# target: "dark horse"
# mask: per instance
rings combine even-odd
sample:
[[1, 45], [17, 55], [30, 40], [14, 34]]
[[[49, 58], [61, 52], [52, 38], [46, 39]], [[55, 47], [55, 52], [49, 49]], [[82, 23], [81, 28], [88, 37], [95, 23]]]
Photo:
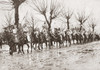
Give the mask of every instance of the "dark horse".
[[57, 46], [55, 47], [59, 46], [57, 47], [61, 48], [61, 44], [63, 43], [64, 36], [58, 32], [54, 32], [56, 33], [53, 35], [52, 35], [54, 43], [56, 43]]
[[43, 48], [43, 43], [45, 43], [47, 49], [47, 41], [46, 37], [48, 37], [42, 32], [40, 32], [39, 35], [39, 45], [42, 50]]
[[3, 39], [1, 35], [0, 38], [0, 47], [2, 50]]
[[[34, 46], [34, 50], [36, 50], [37, 49], [37, 46], [40, 51], [40, 47], [39, 44], [41, 44], [42, 43], [42, 41], [40, 36], [41, 36], [40, 34], [32, 32], [30, 37], [31, 37], [31, 52], [32, 52], [33, 45]], [[35, 45], [35, 46], [34, 45]], [[43, 48], [43, 47], [42, 47]]]
[[18, 36], [18, 42], [14, 43], [17, 45], [18, 45], [18, 53], [22, 53], [21, 52], [24, 54], [23, 46], [26, 45], [27, 45], [28, 49], [27, 47], [27, 53], [29, 53], [29, 46], [28, 42], [29, 44], [27, 37], [26, 32], [20, 32], [22, 31], [18, 32], [17, 36], [18, 34], [17, 38]]
[[10, 31], [5, 31], [3, 35], [3, 38], [5, 38], [5, 40], [9, 46], [10, 47], [9, 50], [10, 55], [13, 55], [13, 52], [17, 51], [16, 50], [15, 46], [16, 47], [14, 40], [14, 36], [13, 33], [9, 32]]
[[97, 34], [95, 34], [95, 40], [98, 40], [96, 41], [100, 40], [100, 36]]
[[73, 32], [71, 35], [72, 37], [73, 44], [75, 44], [76, 36], [75, 34], [77, 34]]
[[71, 44], [71, 35], [66, 32], [65, 33], [65, 40], [67, 44], [68, 42], [70, 47]]

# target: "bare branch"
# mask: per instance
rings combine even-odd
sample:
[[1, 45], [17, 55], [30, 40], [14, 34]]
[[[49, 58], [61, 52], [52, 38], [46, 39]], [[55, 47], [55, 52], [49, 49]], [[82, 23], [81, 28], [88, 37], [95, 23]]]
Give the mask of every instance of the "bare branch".
[[42, 14], [42, 15], [46, 14], [47, 8], [47, 2], [44, 0], [36, 0], [34, 1], [32, 0], [33, 5], [34, 3], [35, 9], [33, 6], [32, 8], [36, 11]]
[[7, 21], [4, 21], [6, 24], [7, 25], [2, 27], [7, 28], [8, 31], [11, 32], [13, 27], [12, 21], [12, 17], [10, 13], [9, 12], [6, 16], [5, 14], [5, 20]]
[[92, 28], [93, 32], [96, 26], [97, 26], [95, 20], [95, 18], [91, 18], [89, 24], [90, 22], [89, 26]]
[[85, 12], [81, 13], [77, 13], [76, 19], [82, 24], [84, 23], [89, 19], [90, 15], [88, 16], [85, 15]]
[[72, 17], [73, 13], [72, 11], [68, 9], [67, 11], [62, 12], [62, 17], [68, 20]]
[[[51, 19], [53, 19], [57, 18], [62, 11], [63, 9], [60, 3], [59, 3], [54, 4], [56, 3], [52, 0], [51, 0], [50, 9], [50, 13]], [[57, 3], [57, 0], [56, 1]]]

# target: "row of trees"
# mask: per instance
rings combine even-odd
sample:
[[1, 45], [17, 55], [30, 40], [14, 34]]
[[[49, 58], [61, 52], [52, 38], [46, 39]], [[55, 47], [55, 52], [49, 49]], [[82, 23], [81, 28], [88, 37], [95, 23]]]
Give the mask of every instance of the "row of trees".
[[[70, 29], [70, 25], [68, 24], [70, 24], [70, 20], [72, 17], [74, 13], [73, 11], [69, 9], [66, 11], [64, 7], [63, 7], [61, 3], [56, 0], [49, 0], [51, 1], [45, 0], [32, 0], [31, 4], [32, 2], [31, 6], [30, 4], [28, 5], [32, 7], [33, 11], [34, 10], [43, 16], [44, 16], [46, 22], [48, 26], [48, 33], [50, 33], [51, 25], [53, 21], [54, 20], [58, 18], [62, 18], [61, 21], [64, 21], [62, 22], [66, 23], [68, 31]], [[83, 27], [83, 24], [89, 19], [90, 15], [86, 15], [86, 13], [84, 12], [79, 12], [81, 13], [77, 13], [77, 15], [75, 15], [76, 20], [80, 23], [80, 27], [79, 31], [80, 33]], [[96, 24], [94, 18], [93, 18], [89, 21], [91, 21], [89, 25], [92, 29], [94, 31]], [[64, 19], [66, 20], [63, 20]]]
[[[56, 0], [31, 0], [31, 3], [28, 2], [28, 0], [27, 1], [25, 0], [11, 0], [12, 6], [14, 6], [15, 14], [15, 21], [13, 22], [17, 29], [20, 29], [18, 28], [19, 24], [19, 8], [22, 3], [26, 3], [27, 4], [35, 11], [32, 12], [36, 11], [37, 12], [44, 17], [45, 21], [44, 21], [46, 25], [47, 23], [48, 27], [45, 27], [43, 28], [47, 28], [47, 32], [49, 36], [50, 38], [51, 36], [51, 25], [54, 20], [58, 19], [62, 21], [64, 22], [62, 23], [66, 23], [67, 27], [67, 31], [68, 30], [72, 29], [70, 27], [70, 20], [74, 14], [74, 13], [73, 11], [68, 9], [67, 11], [65, 10], [63, 9], [65, 9], [63, 5], [62, 7], [62, 4]], [[77, 13], [77, 15], [75, 17], [76, 19], [80, 24], [79, 32], [81, 32], [83, 28], [83, 24], [89, 19], [90, 15], [87, 16], [85, 13], [86, 12], [80, 12], [82, 13]], [[34, 34], [35, 30], [35, 25], [34, 18], [32, 15], [30, 16], [31, 20], [25, 19], [25, 23], [26, 22], [31, 26], [27, 29], [31, 28], [31, 32], [33, 32]], [[12, 19], [11, 15], [8, 14], [8, 17], [6, 17], [6, 21], [8, 21], [5, 23], [8, 23], [7, 28], [9, 31], [12, 31], [13, 27], [11, 23], [12, 23]], [[93, 22], [96, 20], [91, 20], [93, 21], [89, 20], [92, 22], [90, 22], [91, 24], [89, 25], [93, 30], [94, 31], [96, 24]], [[26, 23], [23, 27], [23, 28], [27, 26]], [[51, 40], [48, 41], [51, 42]], [[26, 16], [27, 18], [27, 15]], [[50, 45], [49, 46], [50, 48]]]
[[[65, 23], [66, 23], [68, 31], [70, 29], [70, 25], [68, 24], [70, 24], [70, 20], [74, 13], [72, 12], [74, 11], [67, 9], [69, 10], [65, 11], [64, 8], [61, 3], [56, 0], [49, 0], [51, 1], [45, 0], [31, 0], [31, 4], [29, 3], [27, 2], [29, 1], [23, 0], [11, 0], [12, 3], [14, 7], [15, 11], [15, 24], [17, 27], [18, 29], [19, 21], [19, 7], [22, 3], [26, 2], [31, 8], [32, 6], [33, 11], [34, 10], [43, 16], [44, 16], [46, 24], [48, 25], [48, 34], [50, 34], [51, 29], [51, 25], [53, 21], [54, 20], [58, 18], [63, 18], [59, 20], [63, 21]], [[86, 12], [80, 12], [82, 13], [77, 13], [76, 17], [75, 15], [76, 20], [80, 23], [80, 27], [79, 31], [81, 32], [83, 24], [89, 19], [90, 15], [87, 16], [85, 13]], [[90, 23], [92, 24], [89, 25], [92, 29], [94, 31], [96, 24], [93, 22], [96, 20], [93, 19], [89, 21], [92, 21]], [[32, 20], [31, 24], [32, 22], [32, 27], [34, 27], [34, 19], [31, 15], [31, 22]], [[11, 19], [9, 16], [9, 21], [7, 17], [6, 17], [8, 23], [11, 23]], [[30, 23], [28, 20], [27, 23]], [[34, 28], [33, 29], [34, 31]]]

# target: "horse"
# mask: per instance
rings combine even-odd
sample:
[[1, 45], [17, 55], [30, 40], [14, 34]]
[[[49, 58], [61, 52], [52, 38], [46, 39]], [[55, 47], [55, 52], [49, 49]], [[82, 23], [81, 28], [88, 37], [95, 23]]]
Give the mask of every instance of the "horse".
[[[66, 44], [69, 43], [69, 46], [71, 46], [71, 38], [72, 40], [71, 33], [69, 32], [65, 32], [65, 36]], [[68, 45], [66, 45], [66, 46], [67, 46]]]
[[94, 34], [90, 33], [88, 35], [88, 42], [92, 42], [93, 40], [93, 35]]
[[65, 37], [64, 34], [60, 34], [60, 43], [63, 47], [64, 45], [65, 38], [64, 40]]
[[98, 40], [96, 41], [100, 40], [100, 36], [97, 34], [95, 34], [95, 36], [94, 40]]
[[88, 41], [88, 34], [87, 36], [86, 32], [84, 32], [83, 35], [84, 36], [83, 43], [87, 43]]
[[83, 39], [84, 37], [82, 33], [80, 31], [79, 36], [79, 43], [82, 44], [83, 43]]
[[12, 55], [14, 54], [12, 53], [14, 53], [16, 49], [15, 49], [14, 36], [12, 32], [6, 31], [3, 33], [3, 38], [5, 38], [6, 43], [7, 41], [7, 46], [8, 44], [10, 48], [9, 49], [9, 54]]
[[43, 49], [43, 43], [45, 42], [46, 44], [46, 39], [44, 34], [42, 33], [44, 32], [40, 32], [38, 36], [39, 38], [39, 49]]
[[75, 44], [76, 37], [75, 33], [73, 33], [71, 34], [72, 38], [73, 44]]
[[60, 48], [61, 48], [61, 44], [63, 44], [64, 47], [64, 35], [58, 32], [55, 32], [54, 36], [52, 33], [53, 40], [51, 41], [55, 41], [53, 42], [57, 44], [56, 45]]
[[[38, 50], [40, 50], [40, 47], [39, 44], [41, 43], [41, 38], [40, 38], [40, 34], [38, 33], [33, 32], [31, 33], [31, 52], [32, 52], [32, 49], [35, 44], [34, 50], [36, 50], [37, 48], [38, 47]], [[38, 46], [37, 46], [38, 45]]]
[[[29, 43], [28, 45], [29, 42], [27, 38], [27, 32], [25, 32], [21, 29], [19, 28], [17, 32], [17, 34], [18, 42], [15, 42], [16, 46], [18, 45], [18, 54], [22, 52], [24, 54], [23, 46], [26, 45], [27, 45], [28, 49], [27, 47], [27, 53], [29, 53]], [[15, 38], [16, 38], [16, 37], [15, 36]]]

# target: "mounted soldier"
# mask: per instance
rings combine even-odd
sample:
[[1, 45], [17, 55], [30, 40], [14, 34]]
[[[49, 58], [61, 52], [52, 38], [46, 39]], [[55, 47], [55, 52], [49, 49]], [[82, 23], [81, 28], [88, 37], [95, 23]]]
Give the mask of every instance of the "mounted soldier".
[[81, 45], [83, 42], [83, 33], [81, 32], [79, 32], [79, 39]]
[[23, 46], [26, 44], [28, 46], [27, 53], [29, 53], [29, 48], [27, 36], [27, 34], [26, 36], [27, 32], [24, 32], [22, 27], [21, 24], [18, 26], [17, 33], [18, 42], [15, 44], [18, 45], [18, 53], [22, 53], [21, 52], [24, 54]]
[[59, 46], [60, 46], [60, 38], [59, 33], [59, 29], [55, 28], [54, 35], [54, 42], [56, 42], [56, 45]]
[[71, 31], [69, 30], [68, 29], [65, 33], [66, 43], [69, 43], [69, 47], [71, 44], [71, 39], [72, 39], [71, 35]]
[[75, 37], [76, 32], [74, 30], [71, 35], [72, 36], [73, 44], [75, 44], [76, 36]]
[[88, 38], [86, 32], [86, 30], [83, 34], [84, 37], [83, 42], [83, 43], [87, 43]]

